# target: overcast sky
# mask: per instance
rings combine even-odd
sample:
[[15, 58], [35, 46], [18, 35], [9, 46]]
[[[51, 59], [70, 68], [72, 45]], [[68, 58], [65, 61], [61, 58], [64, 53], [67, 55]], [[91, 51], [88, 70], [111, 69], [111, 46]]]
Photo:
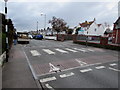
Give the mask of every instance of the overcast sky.
[[[79, 25], [78, 24], [83, 22], [87, 20], [88, 21], [92, 21], [95, 17], [97, 23], [102, 23], [106, 22], [110, 24], [111, 25], [115, 22], [118, 17], [118, 2], [119, 0], [115, 2], [76, 2], [72, 2], [70, 1], [64, 2], [65, 0], [61, 2], [36, 2], [29, 2], [26, 0], [26, 2], [8, 2], [8, 18], [11, 18], [15, 27], [18, 31], [27, 31], [36, 30], [37, 24], [37, 20], [39, 25], [39, 29], [44, 28], [44, 18], [45, 20], [44, 16], [41, 16], [41, 12], [42, 13], [46, 14], [47, 19], [46, 20], [47, 26], [50, 26], [50, 24], [48, 24], [48, 20], [52, 19], [53, 16], [64, 19], [70, 27], [74, 27]], [[2, 2], [0, 12], [4, 13], [4, 2]]]

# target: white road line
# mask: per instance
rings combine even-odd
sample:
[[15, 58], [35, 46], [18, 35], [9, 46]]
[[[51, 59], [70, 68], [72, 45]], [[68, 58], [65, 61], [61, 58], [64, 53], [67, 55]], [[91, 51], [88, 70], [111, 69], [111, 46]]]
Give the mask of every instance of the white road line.
[[81, 49], [75, 48], [73, 49], [78, 50], [83, 52], [87, 52], [88, 51]]
[[83, 50], [87, 50], [93, 52], [94, 52], [94, 50], [87, 48], [80, 48]]
[[22, 49], [23, 51], [27, 60], [29, 66], [34, 78], [37, 79], [38, 79], [32, 66], [30, 63], [30, 62], [23, 48]]
[[60, 49], [57, 48], [57, 49], [54, 50], [61, 52], [62, 53], [69, 53], [67, 51]]
[[48, 72], [60, 71], [60, 68], [54, 66], [53, 64], [49, 63], [50, 69], [50, 71]]
[[79, 59], [75, 59], [80, 65], [81, 66], [86, 65], [88, 63], [78, 60]]
[[77, 51], [72, 49], [66, 48], [65, 49], [72, 52], [79, 52]]
[[43, 51], [49, 54], [54, 54], [56, 53], [48, 49], [42, 49]]
[[50, 89], [53, 89], [53, 87], [48, 84], [45, 84], [46, 87]]
[[37, 56], [42, 55], [36, 50], [32, 50], [30, 51], [32, 55], [33, 56]]
[[110, 66], [114, 66], [118, 64], [115, 63], [111, 63], [113, 64], [110, 64]]
[[56, 77], [48, 77], [50, 78], [46, 78], [40, 79], [40, 82], [44, 83], [45, 82], [56, 80]]
[[93, 70], [89, 68], [87, 69], [80, 70], [80, 72], [84, 73], [85, 72], [91, 71]]
[[70, 73], [68, 73], [60, 75], [61, 78], [70, 77], [68, 76], [73, 76], [75, 74], [72, 72]]
[[62, 70], [62, 71], [66, 71], [71, 70], [82, 67], [86, 67], [90, 66], [99, 65], [103, 63], [95, 63], [93, 64], [87, 64], [83, 66], [79, 66], [75, 67]]
[[95, 51], [91, 49], [90, 49], [86, 49], [93, 52]]
[[102, 69], [106, 67], [104, 66], [98, 66], [94, 68], [98, 69]]
[[120, 72], [120, 70], [113, 68], [109, 67], [109, 69], [115, 71]]

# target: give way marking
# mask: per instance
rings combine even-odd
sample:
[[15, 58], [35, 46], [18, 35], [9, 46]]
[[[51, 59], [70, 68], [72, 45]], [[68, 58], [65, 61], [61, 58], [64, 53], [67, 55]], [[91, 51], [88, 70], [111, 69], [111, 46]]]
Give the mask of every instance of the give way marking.
[[49, 73], [50, 72], [55, 72], [60, 71], [60, 68], [54, 66], [53, 64], [49, 63], [50, 69]]

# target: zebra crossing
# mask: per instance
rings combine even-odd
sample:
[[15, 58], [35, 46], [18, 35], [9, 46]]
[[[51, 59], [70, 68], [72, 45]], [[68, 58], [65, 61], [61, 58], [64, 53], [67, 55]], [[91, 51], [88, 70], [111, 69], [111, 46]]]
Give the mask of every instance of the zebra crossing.
[[37, 56], [42, 55], [36, 50], [32, 50], [30, 51], [32, 55], [33, 56]]
[[[42, 49], [43, 52], [50, 55], [54, 55], [58, 52], [64, 54], [69, 54], [71, 52], [75, 53], [80, 52], [84, 53], [89, 52], [94, 52], [94, 50], [85, 48], [61, 48], [63, 49], [59, 48], [55, 48], [53, 49]], [[42, 54], [37, 50], [30, 50], [31, 55], [34, 56], [40, 56]]]

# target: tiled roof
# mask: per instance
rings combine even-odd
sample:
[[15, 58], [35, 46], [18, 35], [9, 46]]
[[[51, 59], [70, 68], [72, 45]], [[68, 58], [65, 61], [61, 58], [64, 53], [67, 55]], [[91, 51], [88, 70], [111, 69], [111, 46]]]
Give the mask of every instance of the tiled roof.
[[91, 25], [94, 21], [90, 21], [90, 22], [85, 21], [85, 22], [78, 24], [82, 27], [86, 27]]
[[99, 28], [102, 24], [97, 24]]

